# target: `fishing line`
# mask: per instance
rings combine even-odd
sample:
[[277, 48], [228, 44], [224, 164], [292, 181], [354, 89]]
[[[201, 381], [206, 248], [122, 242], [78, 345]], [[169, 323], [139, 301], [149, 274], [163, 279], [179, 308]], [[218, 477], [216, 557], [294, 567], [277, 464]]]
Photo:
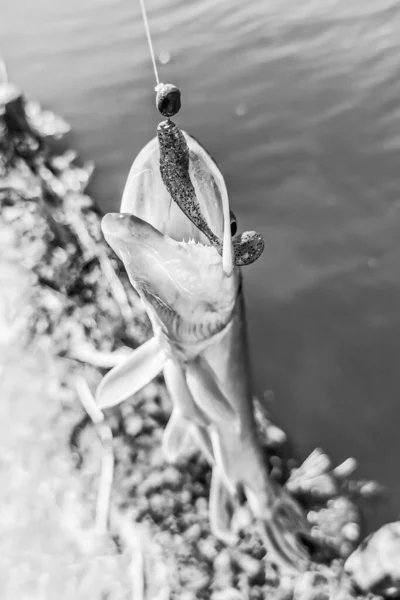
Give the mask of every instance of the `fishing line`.
[[[156, 104], [159, 111], [162, 115], [167, 117], [167, 123], [176, 127], [169, 119], [178, 112], [181, 106], [181, 95], [180, 90], [171, 84], [164, 84], [160, 83], [153, 45], [150, 30], [145, 3], [145, 0], [139, 0], [150, 53], [156, 82], [155, 90], [157, 93]], [[222, 190], [223, 229], [222, 256], [223, 270], [228, 278], [231, 276], [234, 268], [234, 261], [230, 220], [230, 214], [229, 201], [223, 179], [221, 184]], [[218, 170], [215, 174], [217, 181], [221, 179]], [[182, 140], [184, 140], [182, 133], [180, 133]], [[168, 186], [164, 180], [164, 183], [168, 190]], [[189, 157], [188, 147], [186, 149]], [[197, 223], [197, 227], [201, 229]]]
[[154, 73], [157, 85], [159, 87], [160, 83], [156, 62], [154, 50], [152, 42], [149, 24], [144, 0], [140, 0], [140, 4], [142, 13], [143, 20], [147, 38], [150, 53], [153, 66]]

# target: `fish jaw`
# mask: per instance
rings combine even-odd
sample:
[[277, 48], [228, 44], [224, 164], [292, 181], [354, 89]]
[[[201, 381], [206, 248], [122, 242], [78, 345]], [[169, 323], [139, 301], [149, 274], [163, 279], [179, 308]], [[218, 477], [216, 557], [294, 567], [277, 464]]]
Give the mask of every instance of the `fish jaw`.
[[156, 316], [166, 336], [178, 342], [195, 341], [213, 336], [225, 327], [231, 317], [235, 304], [239, 286], [239, 272], [237, 268], [232, 277], [226, 277], [223, 271], [221, 258], [215, 248], [194, 242], [179, 242], [162, 233], [147, 222], [132, 214], [116, 213], [109, 213], [102, 219], [102, 230], [106, 240], [123, 262], [131, 282], [145, 303]]

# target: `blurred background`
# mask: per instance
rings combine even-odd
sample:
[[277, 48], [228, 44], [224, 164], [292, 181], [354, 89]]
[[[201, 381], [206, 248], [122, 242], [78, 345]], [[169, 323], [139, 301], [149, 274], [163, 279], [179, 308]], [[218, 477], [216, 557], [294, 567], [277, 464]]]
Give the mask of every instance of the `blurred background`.
[[[177, 84], [183, 93], [183, 107], [176, 121], [210, 150], [224, 174], [240, 230], [256, 229], [265, 237], [266, 251], [259, 261], [245, 270], [249, 333], [257, 394], [266, 401], [275, 420], [288, 432], [302, 458], [319, 444], [338, 462], [351, 454], [360, 461], [359, 477], [373, 477], [389, 487], [391, 497], [372, 517], [371, 526], [399, 516], [400, 392], [400, 4], [394, 0], [278, 0], [238, 2], [234, 0], [146, 0], [161, 81]], [[138, 0], [70, 0], [66, 2], [20, 0], [3, 5], [0, 26], [1, 49], [12, 81], [22, 87], [28, 96], [65, 117], [74, 128], [67, 144], [96, 163], [97, 169], [90, 191], [105, 210], [117, 210], [129, 167], [142, 146], [153, 136], [160, 118], [153, 103], [155, 83]]]

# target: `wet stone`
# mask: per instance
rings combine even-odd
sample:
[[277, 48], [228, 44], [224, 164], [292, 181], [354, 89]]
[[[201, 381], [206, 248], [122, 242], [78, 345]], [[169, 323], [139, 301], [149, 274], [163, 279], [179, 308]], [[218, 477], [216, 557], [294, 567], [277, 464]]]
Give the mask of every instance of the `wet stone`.
[[168, 466], [164, 471], [163, 476], [163, 481], [164, 485], [169, 487], [175, 489], [181, 486], [181, 474], [178, 469], [172, 466]]
[[183, 506], [187, 506], [191, 504], [192, 500], [192, 495], [190, 491], [188, 490], [184, 490], [181, 492], [180, 499], [180, 500]]
[[348, 559], [345, 564], [345, 570], [356, 584], [365, 591], [381, 592], [390, 597], [400, 596], [400, 521], [387, 524], [383, 526], [377, 531], [364, 540]]
[[214, 574], [214, 585], [216, 589], [223, 589], [228, 588], [232, 586], [234, 578], [231, 566], [231, 558], [228, 550], [223, 549], [216, 557], [213, 564]]
[[228, 588], [224, 590], [215, 592], [211, 595], [211, 600], [244, 600], [244, 598], [242, 594], [236, 589], [232, 587], [233, 588]]
[[216, 544], [213, 538], [209, 537], [209, 538], [203, 540], [199, 540], [198, 545], [199, 550], [203, 557], [210, 562], [213, 562], [216, 557], [218, 553], [216, 548]]
[[162, 472], [154, 472], [149, 474], [147, 478], [138, 486], [137, 491], [140, 494], [147, 496], [153, 492], [162, 488], [163, 486], [163, 477]]
[[208, 589], [211, 583], [211, 579], [209, 575], [203, 573], [199, 573], [193, 575], [186, 584], [189, 589], [197, 592], [203, 590]]
[[241, 553], [235, 553], [234, 560], [238, 567], [244, 572], [251, 578], [258, 576], [262, 567], [260, 561], [252, 557], [247, 554]]
[[202, 516], [207, 516], [208, 512], [208, 503], [206, 499], [207, 498], [201, 497], [196, 500], [195, 505], [197, 513]]
[[264, 597], [262, 589], [259, 587], [254, 586], [250, 591], [249, 598], [251, 600], [264, 600]]
[[308, 572], [301, 575], [296, 582], [294, 587], [293, 600], [330, 600], [330, 587], [329, 582], [326, 577], [319, 573], [313, 572]]
[[184, 534], [184, 537], [191, 542], [194, 542], [200, 539], [201, 535], [202, 532], [201, 527], [198, 523], [196, 523], [186, 530]]
[[238, 575], [237, 580], [237, 586], [240, 591], [242, 595], [242, 597], [247, 599], [249, 596], [250, 588], [249, 581], [247, 575], [248, 574], [242, 573]]
[[176, 596], [176, 600], [197, 600], [197, 596], [196, 596], [195, 592], [189, 590], [185, 590]]

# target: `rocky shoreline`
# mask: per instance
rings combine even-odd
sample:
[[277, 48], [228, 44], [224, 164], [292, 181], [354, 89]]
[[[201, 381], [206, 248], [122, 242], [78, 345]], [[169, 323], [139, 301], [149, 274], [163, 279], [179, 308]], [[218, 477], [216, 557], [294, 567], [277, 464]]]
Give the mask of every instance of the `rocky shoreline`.
[[[281, 577], [269, 561], [256, 527], [244, 506], [236, 524], [239, 542], [235, 548], [226, 548], [210, 534], [208, 519], [209, 466], [191, 447], [177, 465], [166, 464], [161, 451], [161, 437], [170, 412], [170, 402], [161, 379], [154, 381], [128, 403], [106, 411], [104, 422], [82, 411], [105, 371], [118, 361], [121, 355], [145, 341], [150, 334], [149, 322], [121, 266], [101, 236], [99, 208], [85, 192], [93, 170], [93, 164], [80, 165], [74, 152], [59, 153], [48, 140], [61, 138], [70, 129], [62, 119], [28, 101], [18, 88], [6, 82], [0, 85], [0, 238], [2, 291], [0, 304], [3, 329], [8, 333], [7, 344], [22, 353], [44, 348], [52, 367], [47, 384], [59, 395], [68, 394], [67, 410], [60, 402], [58, 420], [62, 429], [68, 430], [70, 470], [83, 482], [81, 500], [99, 526], [94, 534], [104, 536], [108, 524], [113, 552], [131, 556], [124, 597], [150, 600], [157, 598], [188, 600], [337, 599], [382, 597], [371, 592], [380, 583], [380, 593], [397, 594], [396, 567], [390, 567], [388, 558], [368, 584], [353, 554], [354, 577], [345, 574], [344, 563], [359, 543], [362, 525], [360, 506], [380, 492], [374, 483], [350, 480], [354, 465], [350, 461], [334, 469], [326, 455], [317, 449], [300, 468], [293, 459], [285, 435], [270, 423], [260, 407], [258, 421], [271, 471], [304, 505], [314, 535], [319, 544], [309, 571], [296, 578]], [[101, 453], [108, 458], [113, 486], [111, 505], [101, 519], [95, 509], [97, 489], [102, 486]], [[400, 556], [393, 531], [382, 543], [391, 556]], [[377, 545], [371, 560], [375, 563], [382, 546]], [[110, 591], [101, 597], [117, 598]], [[13, 293], [13, 279], [19, 282]]]

